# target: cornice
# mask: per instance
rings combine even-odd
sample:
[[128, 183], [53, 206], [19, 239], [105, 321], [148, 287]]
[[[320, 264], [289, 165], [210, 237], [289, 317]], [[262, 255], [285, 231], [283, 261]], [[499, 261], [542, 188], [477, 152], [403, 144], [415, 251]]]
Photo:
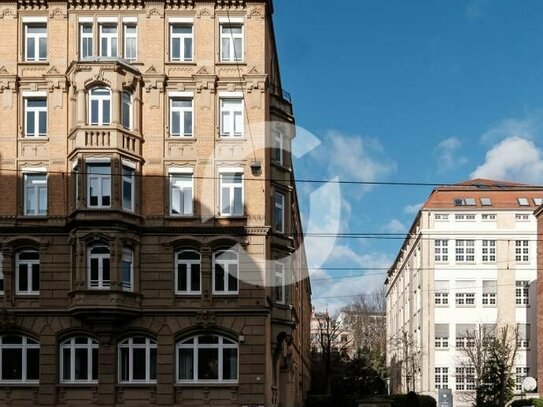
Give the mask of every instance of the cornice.
[[[130, 9], [151, 9], [157, 7], [170, 10], [180, 10], [193, 9], [200, 3], [208, 4], [218, 10], [229, 9], [245, 9], [250, 5], [265, 4], [273, 11], [273, 0], [161, 0], [157, 1], [149, 0], [49, 0], [14, 0], [10, 2], [0, 0], [0, 3], [9, 3], [17, 6], [18, 10], [51, 10], [51, 18], [65, 18], [66, 15], [62, 7], [74, 10], [89, 10], [98, 9], [107, 10]], [[9, 10], [8, 14], [0, 13], [0, 18], [10, 17], [14, 17], [14, 11]], [[261, 13], [257, 10], [252, 10], [249, 17], [260, 17]]]

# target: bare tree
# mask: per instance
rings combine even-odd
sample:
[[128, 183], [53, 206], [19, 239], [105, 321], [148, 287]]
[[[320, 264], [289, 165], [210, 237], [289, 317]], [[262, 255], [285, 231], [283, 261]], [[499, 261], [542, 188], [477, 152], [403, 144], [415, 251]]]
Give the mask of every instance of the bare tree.
[[393, 356], [392, 358], [400, 372], [400, 380], [405, 380], [406, 388], [405, 387], [406, 392], [415, 391], [420, 369], [420, 365], [422, 354], [422, 352], [411, 332], [404, 329], [401, 329], [395, 337], [391, 338], [389, 345], [390, 351]]

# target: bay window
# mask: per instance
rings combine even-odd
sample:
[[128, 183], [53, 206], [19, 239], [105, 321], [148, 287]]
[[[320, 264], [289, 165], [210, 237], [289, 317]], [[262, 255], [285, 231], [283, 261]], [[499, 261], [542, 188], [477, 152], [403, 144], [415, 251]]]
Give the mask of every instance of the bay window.
[[89, 125], [104, 126], [111, 124], [111, 91], [109, 88], [101, 87], [97, 87], [90, 89], [89, 98]]
[[104, 244], [97, 244], [92, 246], [88, 250], [88, 287], [91, 289], [108, 289], [111, 287], [110, 272], [110, 249]]

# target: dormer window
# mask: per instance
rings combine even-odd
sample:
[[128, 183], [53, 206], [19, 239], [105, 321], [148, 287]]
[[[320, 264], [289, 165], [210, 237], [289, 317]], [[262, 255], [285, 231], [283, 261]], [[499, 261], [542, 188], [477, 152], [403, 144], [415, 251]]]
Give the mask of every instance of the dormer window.
[[529, 206], [529, 202], [527, 198], [517, 198], [517, 199], [519, 206]]

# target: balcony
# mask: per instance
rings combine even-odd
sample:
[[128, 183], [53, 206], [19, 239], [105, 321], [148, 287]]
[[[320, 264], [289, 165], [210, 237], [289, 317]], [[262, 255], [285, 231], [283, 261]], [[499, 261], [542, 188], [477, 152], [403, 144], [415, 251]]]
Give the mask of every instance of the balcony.
[[131, 155], [136, 157], [140, 157], [142, 152], [142, 145], [143, 141], [141, 136], [121, 128], [109, 127], [90, 127], [79, 127], [73, 130], [68, 137], [69, 143], [69, 154], [72, 155], [78, 152], [116, 151]]

